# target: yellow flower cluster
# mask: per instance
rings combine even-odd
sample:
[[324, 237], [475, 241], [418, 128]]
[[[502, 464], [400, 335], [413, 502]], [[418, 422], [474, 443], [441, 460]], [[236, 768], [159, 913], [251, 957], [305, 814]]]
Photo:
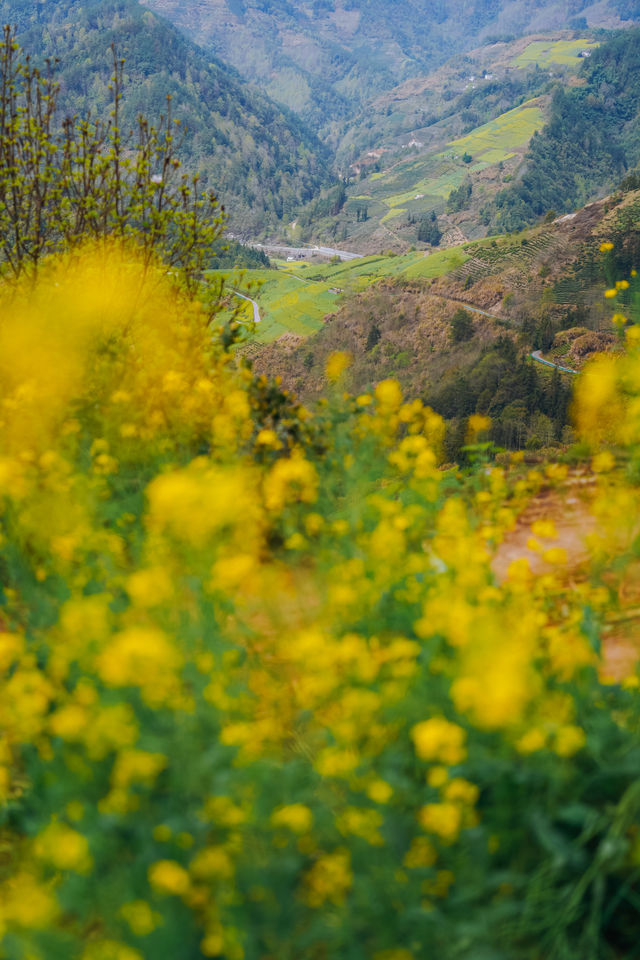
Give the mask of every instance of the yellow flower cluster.
[[[528, 471], [523, 463], [481, 468], [468, 484], [440, 465], [444, 423], [419, 401], [406, 401], [392, 379], [360, 398], [338, 397], [315, 414], [311, 442], [299, 430], [289, 443], [256, 408], [248, 372], [214, 344], [196, 305], [185, 303], [153, 267], [144, 271], [120, 250], [105, 257], [91, 251], [49, 267], [33, 293], [21, 290], [0, 326], [0, 734], [0, 802], [13, 804], [8, 857], [0, 875], [0, 930], [36, 958], [29, 931], [43, 929], [74, 956], [96, 960], [140, 960], [167, 931], [206, 956], [253, 960], [262, 956], [339, 956], [353, 910], [366, 911], [367, 953], [379, 960], [404, 960], [429, 954], [434, 897], [445, 903], [468, 855], [465, 837], [492, 855], [498, 820], [510, 835], [524, 828], [510, 805], [496, 813], [493, 773], [484, 780], [482, 760], [494, 749], [505, 769], [535, 768], [531, 782], [544, 782], [547, 770], [578, 773], [573, 757], [591, 749], [583, 706], [601, 711], [594, 632], [611, 596], [632, 595], [638, 494], [600, 441], [616, 442], [632, 463], [640, 443], [640, 362], [632, 334], [626, 355], [594, 361], [577, 389], [577, 426], [593, 445], [594, 525], [581, 582], [570, 581], [552, 523], [534, 523], [530, 541], [550, 563], [538, 577], [521, 558], [499, 579], [491, 564], [524, 505], [542, 486], [568, 483], [565, 465]], [[380, 929], [376, 903], [389, 903], [398, 928]], [[623, 736], [634, 724], [621, 709], [609, 720]], [[326, 376], [338, 381], [347, 358], [333, 357]], [[472, 441], [487, 428], [484, 417], [468, 424]], [[411, 915], [411, 951], [400, 945]], [[66, 906], [77, 895], [73, 919]]]

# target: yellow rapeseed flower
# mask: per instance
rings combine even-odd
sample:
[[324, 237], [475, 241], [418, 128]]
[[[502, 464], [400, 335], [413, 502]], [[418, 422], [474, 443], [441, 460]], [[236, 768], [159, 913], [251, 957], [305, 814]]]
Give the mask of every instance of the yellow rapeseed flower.
[[36, 837], [34, 845], [34, 853], [40, 859], [61, 870], [69, 870], [82, 874], [86, 874], [91, 870], [93, 862], [89, 850], [89, 845], [86, 837], [75, 830], [61, 823], [52, 823]]
[[411, 845], [404, 857], [403, 864], [407, 869], [417, 869], [431, 866], [436, 862], [437, 854], [433, 845], [427, 838], [421, 837], [417, 837], [412, 840]]
[[305, 899], [308, 905], [315, 908], [320, 908], [327, 900], [337, 906], [343, 903], [353, 882], [350, 853], [343, 847], [331, 853], [321, 855], [305, 876]]
[[124, 904], [120, 909], [120, 913], [136, 936], [146, 936], [153, 932], [162, 922], [161, 915], [152, 910], [149, 904], [143, 900], [137, 900]]
[[560, 727], [556, 732], [553, 746], [554, 752], [563, 757], [568, 757], [572, 756], [584, 746], [586, 742], [586, 736], [584, 732], [580, 727], [569, 724]]
[[462, 814], [460, 805], [448, 802], [434, 803], [424, 805], [419, 812], [418, 819], [422, 827], [428, 832], [436, 835], [446, 842], [451, 842], [456, 839], [460, 831], [462, 823]]
[[375, 389], [375, 397], [378, 407], [382, 413], [391, 413], [398, 410], [402, 402], [402, 391], [397, 381], [393, 379], [387, 379], [380, 382]]
[[466, 757], [466, 732], [459, 726], [448, 721], [441, 717], [435, 717], [415, 725], [411, 731], [411, 737], [414, 742], [416, 753], [422, 760], [433, 761], [439, 761], [450, 766], [461, 763]]
[[522, 735], [516, 743], [516, 747], [520, 753], [527, 755], [534, 752], [544, 749], [546, 742], [546, 736], [539, 728], [532, 728]]
[[345, 352], [334, 352], [330, 354], [326, 363], [325, 371], [328, 380], [333, 383], [337, 382], [343, 374], [350, 366], [352, 362], [352, 358], [350, 354]]
[[303, 457], [301, 453], [297, 452], [290, 457], [278, 460], [264, 480], [264, 498], [267, 509], [274, 512], [279, 512], [286, 504], [300, 502], [309, 504], [315, 502], [317, 496], [318, 478], [316, 470], [312, 463]]
[[393, 788], [385, 781], [381, 779], [376, 779], [367, 786], [367, 794], [372, 801], [381, 804], [387, 804], [393, 795]]
[[219, 846], [209, 846], [199, 851], [189, 865], [189, 872], [198, 879], [228, 879], [233, 876], [234, 868], [231, 858], [226, 850]]
[[298, 803], [278, 807], [271, 815], [271, 824], [275, 827], [283, 827], [288, 829], [295, 833], [302, 834], [308, 832], [311, 828], [313, 824], [313, 815], [310, 809], [305, 805]]
[[148, 878], [153, 889], [163, 894], [169, 895], [184, 896], [190, 889], [190, 879], [188, 873], [176, 860], [159, 860], [151, 865], [148, 871]]

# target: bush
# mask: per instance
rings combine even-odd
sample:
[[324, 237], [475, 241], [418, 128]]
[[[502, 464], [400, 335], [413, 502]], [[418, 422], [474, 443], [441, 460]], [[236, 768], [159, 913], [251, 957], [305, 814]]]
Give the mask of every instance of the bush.
[[471, 339], [474, 331], [472, 318], [468, 312], [462, 308], [458, 308], [453, 315], [450, 322], [451, 326], [450, 337], [453, 342], [462, 342]]

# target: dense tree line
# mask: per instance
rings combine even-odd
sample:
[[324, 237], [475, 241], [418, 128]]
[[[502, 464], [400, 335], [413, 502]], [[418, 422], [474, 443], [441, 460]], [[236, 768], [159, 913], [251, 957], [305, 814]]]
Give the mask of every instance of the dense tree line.
[[450, 423], [446, 439], [448, 460], [459, 460], [466, 441], [467, 418], [474, 413], [487, 414], [492, 420], [489, 436], [497, 445], [512, 449], [541, 447], [561, 438], [563, 430], [569, 420], [568, 414], [572, 391], [572, 382], [556, 370], [550, 373], [538, 370], [533, 361], [519, 354], [514, 341], [503, 334], [471, 368], [453, 376], [441, 387], [428, 393], [426, 401]]
[[458, 212], [467, 208], [471, 199], [472, 193], [472, 183], [469, 178], [457, 188], [454, 188], [450, 193], [447, 202], [447, 212]]

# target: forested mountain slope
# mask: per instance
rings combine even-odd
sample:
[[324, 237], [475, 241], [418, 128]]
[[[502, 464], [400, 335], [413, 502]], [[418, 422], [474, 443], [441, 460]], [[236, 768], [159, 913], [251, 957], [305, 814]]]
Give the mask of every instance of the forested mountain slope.
[[246, 84], [233, 70], [200, 49], [170, 24], [132, 0], [97, 0], [87, 3], [70, 0], [48, 0], [47, 4], [26, 5], [20, 0], [0, 0], [0, 15], [4, 21], [18, 25], [20, 43], [37, 57], [58, 58], [62, 109], [69, 114], [83, 114], [89, 109], [106, 118], [110, 96], [108, 87], [113, 65], [109, 44], [114, 43], [119, 56], [125, 58], [124, 122], [134, 125], [139, 112], [152, 119], [167, 111], [166, 95], [172, 96], [172, 112], [186, 130], [179, 152], [190, 168], [201, 170], [203, 186], [215, 189], [225, 204], [235, 229], [257, 232], [266, 224], [291, 215], [300, 204], [306, 202], [328, 178], [329, 158], [326, 148], [295, 117]]
[[516, 35], [565, 26], [618, 26], [623, 18], [639, 17], [638, 4], [627, 0], [606, 0], [595, 5], [581, 0], [544, 0], [535, 6], [519, 0], [353, 0], [301, 0], [295, 3], [277, 0], [143, 0], [148, 7], [168, 17], [195, 40], [235, 66], [246, 78], [263, 84], [268, 93], [322, 127], [351, 113], [361, 102], [409, 77], [431, 71], [449, 57], [496, 35]]
[[583, 67], [579, 86], [567, 89], [557, 88], [548, 125], [531, 140], [525, 173], [519, 181], [508, 187], [497, 196], [494, 229], [511, 231], [534, 222], [551, 209], [558, 213], [571, 211], [621, 179], [627, 170], [634, 167], [640, 159], [640, 29], [636, 28], [621, 34], [595, 50]]

